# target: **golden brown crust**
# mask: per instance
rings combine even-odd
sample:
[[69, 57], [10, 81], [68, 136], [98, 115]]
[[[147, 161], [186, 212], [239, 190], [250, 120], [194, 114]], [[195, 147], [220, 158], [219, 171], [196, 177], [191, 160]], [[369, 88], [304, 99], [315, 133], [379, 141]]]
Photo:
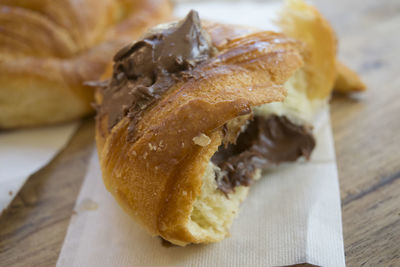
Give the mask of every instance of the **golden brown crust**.
[[338, 92], [345, 93], [357, 92], [361, 92], [366, 90], [366, 86], [361, 80], [357, 73], [356, 73], [349, 68], [341, 62], [337, 61], [336, 70], [337, 68], [337, 75], [335, 83], [334, 90]]
[[[219, 48], [219, 54], [194, 69], [192, 79], [179, 82], [169, 89], [158, 103], [144, 113], [136, 128], [135, 143], [127, 142], [127, 134], [128, 118], [123, 119], [108, 133], [107, 126], [107, 116], [97, 118], [96, 140], [105, 185], [125, 210], [134, 217], [154, 235], [160, 235], [164, 238], [177, 244], [196, 243], [217, 241], [194, 236], [188, 228], [188, 223], [195, 198], [200, 194], [203, 174], [211, 156], [215, 153], [222, 140], [222, 126], [233, 118], [249, 113], [251, 107], [276, 101], [283, 101], [285, 94], [282, 84], [303, 64], [301, 55], [302, 45], [296, 41], [281, 34], [269, 32], [259, 32], [225, 42]], [[210, 144], [206, 146], [196, 145], [192, 139], [202, 133], [210, 138]], [[96, 98], [101, 102], [101, 95]]]
[[285, 6], [278, 22], [279, 25], [285, 34], [305, 43], [309, 52], [307, 57], [304, 58], [305, 63], [304, 70], [307, 81], [307, 94], [310, 99], [324, 99], [330, 96], [333, 88], [336, 76], [336, 61], [337, 39], [334, 31], [326, 19], [321, 15], [317, 9], [301, 0], [285, 0]]
[[211, 37], [213, 45], [217, 47], [221, 47], [227, 43], [231, 39], [237, 38], [237, 37], [256, 32], [261, 30], [246, 26], [236, 25], [223, 24], [211, 21], [202, 21], [202, 25], [204, 29], [208, 32]]
[[25, 126], [33, 126], [75, 119], [91, 112], [90, 102], [93, 98], [93, 89], [82, 84], [86, 81], [97, 80], [116, 51], [125, 44], [138, 37], [149, 27], [169, 17], [171, 10], [169, 0], [149, 0], [143, 1], [121, 0], [91, 0], [79, 1], [61, 0], [57, 1], [37, 0], [0, 0], [0, 22], [2, 29], [0, 36], [0, 84], [2, 88], [0, 92], [0, 128], [9, 128]]

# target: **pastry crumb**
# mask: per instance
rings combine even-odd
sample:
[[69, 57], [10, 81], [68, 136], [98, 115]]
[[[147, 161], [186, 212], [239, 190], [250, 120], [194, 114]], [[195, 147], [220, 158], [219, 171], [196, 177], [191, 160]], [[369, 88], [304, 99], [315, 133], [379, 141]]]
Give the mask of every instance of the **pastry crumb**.
[[195, 144], [199, 145], [204, 147], [205, 146], [209, 145], [211, 141], [211, 140], [208, 136], [203, 133], [200, 133], [200, 134], [192, 139]]
[[164, 146], [163, 141], [162, 139], [159, 143], [159, 147], [158, 145], [160, 151]]
[[155, 144], [154, 146], [150, 143], [148, 143], [149, 147], [152, 152], [152, 150], [156, 151], [157, 150], [157, 146]]
[[81, 211], [92, 211], [97, 210], [98, 206], [98, 203], [89, 198], [84, 198], [79, 205], [78, 210]]

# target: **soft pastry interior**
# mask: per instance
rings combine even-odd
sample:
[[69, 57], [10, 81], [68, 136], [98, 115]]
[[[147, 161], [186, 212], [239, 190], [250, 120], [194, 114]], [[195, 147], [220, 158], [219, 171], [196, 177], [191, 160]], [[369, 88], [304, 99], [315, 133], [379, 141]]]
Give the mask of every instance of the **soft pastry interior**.
[[299, 0], [286, 1], [278, 23], [282, 33], [260, 31], [250, 28], [205, 22], [202, 29], [197, 13], [191, 12], [182, 22], [157, 26], [137, 42], [121, 50], [115, 57], [113, 78], [98, 90], [96, 97], [98, 108], [96, 140], [105, 185], [122, 207], [150, 232], [178, 245], [217, 242], [229, 235], [229, 229], [239, 210], [240, 203], [246, 198], [250, 185], [260, 178], [262, 169], [273, 167], [282, 162], [291, 162], [303, 158], [308, 159], [316, 145], [312, 132], [312, 120], [315, 113], [327, 103], [337, 77], [336, 38], [332, 29], [323, 17], [312, 7]]

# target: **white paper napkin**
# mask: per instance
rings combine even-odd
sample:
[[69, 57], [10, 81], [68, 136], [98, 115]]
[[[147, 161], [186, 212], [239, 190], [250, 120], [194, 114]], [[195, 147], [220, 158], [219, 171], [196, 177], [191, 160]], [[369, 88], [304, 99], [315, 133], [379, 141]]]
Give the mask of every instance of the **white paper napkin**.
[[19, 190], [30, 176], [44, 166], [63, 148], [77, 128], [80, 122], [74, 122], [63, 125], [53, 126], [21, 130], [0, 132], [0, 215], [7, 207]]
[[185, 247], [163, 247], [159, 239], [150, 236], [122, 211], [103, 184], [96, 151], [93, 152], [86, 177], [75, 207], [76, 214], [72, 216], [70, 224], [57, 265], [58, 267], [69, 266], [230, 266], [277, 266], [307, 263], [322, 266], [345, 266], [342, 235], [340, 198], [334, 150], [328, 111], [327, 110], [318, 118], [315, 131], [318, 144], [310, 162], [301, 162], [281, 166], [275, 170], [267, 174], [251, 188], [249, 196], [241, 206], [241, 211], [232, 228], [230, 237], [219, 243], [207, 245], [193, 245]]

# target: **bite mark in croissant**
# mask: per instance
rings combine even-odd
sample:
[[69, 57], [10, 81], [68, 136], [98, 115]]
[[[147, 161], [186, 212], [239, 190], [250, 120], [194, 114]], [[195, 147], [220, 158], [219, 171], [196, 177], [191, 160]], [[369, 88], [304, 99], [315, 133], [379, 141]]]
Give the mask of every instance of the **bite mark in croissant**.
[[[272, 166], [284, 161], [294, 161], [301, 157], [309, 158], [315, 144], [309, 119], [318, 103], [327, 101], [326, 83], [321, 85], [321, 93], [316, 93], [321, 76], [325, 77], [328, 85], [332, 86], [336, 77], [335, 67], [322, 68], [315, 79], [310, 73], [322, 61], [309, 59], [312, 53], [320, 53], [320, 49], [326, 51], [326, 60], [335, 66], [335, 37], [330, 36], [330, 49], [291, 38], [284, 34], [266, 31], [242, 30], [233, 26], [205, 22], [203, 30], [196, 12], [191, 12], [182, 22], [158, 26], [139, 41], [122, 50], [115, 58], [113, 75], [108, 84], [97, 92], [98, 113], [96, 127], [96, 140], [104, 183], [122, 207], [150, 232], [178, 245], [215, 242], [220, 241], [228, 235], [230, 226], [253, 181], [260, 177], [261, 168]], [[327, 29], [322, 31], [325, 35], [332, 35], [331, 28], [323, 24]], [[184, 49], [174, 50], [174, 46], [182, 45]], [[321, 23], [319, 16], [314, 23]], [[325, 39], [321, 44], [328, 45]]]
[[279, 163], [295, 161], [301, 157], [310, 158], [311, 153], [315, 146], [315, 141], [310, 128], [306, 125], [299, 126], [293, 123], [285, 116], [280, 116], [272, 115], [268, 117], [255, 116], [238, 135], [235, 141], [225, 146], [220, 146], [218, 150], [211, 158], [211, 162], [220, 168], [216, 180], [218, 188], [227, 195], [233, 192], [237, 186], [248, 186], [254, 181], [253, 178], [257, 170], [269, 168], [273, 167]]

